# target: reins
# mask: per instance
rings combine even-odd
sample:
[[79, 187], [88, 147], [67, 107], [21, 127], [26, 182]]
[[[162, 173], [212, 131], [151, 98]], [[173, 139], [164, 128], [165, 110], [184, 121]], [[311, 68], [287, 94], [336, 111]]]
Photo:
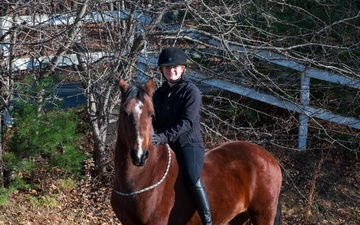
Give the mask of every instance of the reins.
[[126, 196], [131, 196], [145, 192], [154, 188], [158, 186], [163, 182], [167, 175], [168, 174], [171, 162], [171, 150], [169, 146], [170, 145], [167, 145], [168, 151], [168, 163], [164, 174], [160, 180], [157, 183], [150, 186], [134, 192], [126, 193], [118, 191], [114, 189], [114, 192], [119, 195]]

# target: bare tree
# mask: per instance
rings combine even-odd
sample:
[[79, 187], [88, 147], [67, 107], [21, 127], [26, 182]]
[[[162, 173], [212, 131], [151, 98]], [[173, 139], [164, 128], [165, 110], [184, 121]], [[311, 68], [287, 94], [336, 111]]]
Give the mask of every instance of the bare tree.
[[[118, 79], [136, 80], [139, 73], [146, 77], [162, 77], [157, 75], [155, 60], [160, 49], [171, 45], [183, 47], [190, 59], [189, 69], [199, 72], [210, 78], [221, 78], [299, 104], [299, 84], [302, 71], [283, 65], [292, 61], [309, 68], [313, 67], [359, 81], [359, 5], [356, 0], [346, 1], [335, 0], [329, 1], [305, 1], [301, 3], [294, 1], [260, 1], [256, 0], [234, 1], [213, 0], [209, 1], [154, 1], [150, 0], [136, 1], [43, 1], [36, 4], [21, 2], [3, 1], [1, 23], [4, 28], [0, 34], [3, 53], [2, 69], [2, 78], [17, 79], [18, 73], [14, 61], [23, 58], [32, 58], [33, 69], [29, 70], [35, 80], [56, 73], [68, 74], [72, 78], [77, 78], [83, 83], [87, 100], [87, 108], [94, 136], [94, 160], [98, 171], [104, 171], [107, 134], [109, 125], [112, 121], [111, 115], [119, 100], [117, 85]], [[287, 112], [286, 117], [280, 117], [242, 99], [228, 99], [219, 94], [217, 102], [221, 104], [229, 104], [235, 108], [241, 108], [254, 114], [254, 118], [240, 116], [246, 122], [239, 122], [236, 117], [240, 112], [234, 111], [234, 117], [223, 120], [217, 117], [216, 107], [204, 108], [205, 118], [209, 118], [209, 123], [204, 123], [204, 131], [208, 136], [223, 133], [220, 128], [224, 126], [237, 131], [240, 135], [232, 138], [253, 138], [257, 140], [285, 146], [291, 142], [296, 142], [298, 118], [293, 112]], [[314, 81], [319, 85], [312, 87], [310, 100], [314, 105], [353, 117], [357, 117], [360, 111], [357, 89], [342, 87], [342, 91], [355, 98], [342, 98], [329, 83]], [[354, 137], [358, 145], [358, 131], [348, 128], [336, 129], [330, 124], [311, 118], [311, 128], [320, 131], [316, 138], [354, 150], [354, 143], [338, 139], [339, 133]], [[145, 60], [146, 68], [143, 63], [139, 63], [139, 59]], [[271, 58], [269, 53], [280, 57]], [[259, 123], [262, 119], [261, 130]], [[295, 147], [294, 143], [288, 147]]]
[[[19, 79], [18, 67], [26, 67], [19, 70], [27, 69], [36, 81], [57, 73], [67, 75], [68, 79], [80, 80], [84, 87], [87, 100], [87, 111], [89, 115], [93, 133], [94, 143], [94, 158], [97, 175], [105, 169], [105, 155], [107, 134], [111, 113], [118, 102], [120, 93], [117, 88], [117, 83], [119, 79], [133, 80], [139, 72], [145, 73], [144, 67], [139, 66], [138, 60], [140, 56], [144, 56], [147, 41], [147, 34], [153, 29], [161, 14], [153, 14], [151, 18], [147, 7], [152, 7], [151, 2], [111, 1], [91, 1], [86, 0], [77, 2], [69, 1], [46, 1], [39, 4], [24, 2], [15, 3], [7, 2], [4, 6], [4, 15], [1, 20], [4, 30], [1, 36], [3, 49], [7, 50], [2, 55], [7, 61], [2, 63], [9, 69], [4, 70], [2, 74], [7, 74], [8, 80]], [[3, 85], [1, 90], [6, 90], [10, 85]], [[14, 90], [8, 90], [9, 94]]]
[[[101, 24], [84, 25], [81, 39], [76, 44], [74, 50], [79, 61], [78, 74], [86, 90], [87, 102], [87, 108], [90, 119], [92, 125], [95, 145], [94, 150], [94, 161], [99, 171], [104, 170], [106, 143], [109, 124], [112, 122], [110, 116], [119, 101], [120, 94], [117, 87], [117, 83], [120, 79], [133, 80], [142, 71], [138, 64], [139, 57], [144, 55], [147, 42], [147, 35], [154, 25], [151, 19], [146, 20], [147, 15], [146, 6], [143, 10], [139, 10], [139, 6], [143, 4], [142, 2], [132, 3], [134, 2], [121, 1], [95, 5], [95, 7], [104, 8], [97, 15], [103, 19], [111, 16], [110, 21], [105, 21]], [[97, 49], [102, 51], [106, 50], [106, 54], [94, 62], [86, 56], [87, 53], [92, 52]], [[95, 41], [90, 33], [94, 33], [97, 40]], [[113, 9], [117, 9], [114, 16]]]
[[[306, 1], [299, 3], [292, 1], [262, 1], [251, 0], [247, 1], [187, 1], [180, 7], [177, 3], [175, 8], [170, 3], [168, 12], [172, 10], [172, 22], [164, 24], [164, 29], [159, 32], [159, 36], [169, 39], [181, 46], [187, 46], [187, 50], [193, 61], [191, 67], [205, 74], [209, 77], [225, 79], [248, 87], [255, 88], [261, 92], [270, 93], [280, 99], [288, 100], [300, 105], [300, 82], [301, 75], [307, 68], [314, 68], [339, 75], [352, 80], [355, 84], [359, 85], [359, 34], [359, 6], [356, 1], [343, 2], [339, 1]], [[314, 84], [311, 88], [310, 102], [315, 106], [351, 117], [358, 117], [359, 113], [358, 100], [355, 100], [358, 95], [358, 89], [335, 85], [330, 83], [313, 79]], [[272, 137], [269, 141], [277, 144], [279, 139], [287, 138], [296, 143], [294, 130], [298, 125], [297, 115], [290, 111], [287, 119], [270, 115], [263, 111], [240, 103], [241, 107], [245, 107], [276, 122], [281, 132], [274, 132], [278, 135], [272, 135], [274, 127], [261, 130], [265, 134], [258, 137]], [[358, 137], [356, 130], [347, 128], [333, 129], [330, 125], [311, 117], [310, 125], [311, 129], [325, 131], [315, 138], [322, 140], [327, 140], [330, 145], [344, 147], [354, 151], [356, 144], [339, 139], [340, 133], [345, 133], [350, 136]], [[345, 94], [353, 97], [345, 99], [340, 96], [335, 88], [340, 88]], [[291, 65], [302, 65], [300, 70]], [[234, 126], [229, 122], [229, 128]]]

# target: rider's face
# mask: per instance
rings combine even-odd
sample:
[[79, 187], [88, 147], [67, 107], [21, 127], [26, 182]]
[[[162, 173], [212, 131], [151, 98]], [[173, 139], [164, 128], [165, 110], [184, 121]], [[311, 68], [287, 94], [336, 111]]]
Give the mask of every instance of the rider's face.
[[185, 67], [186, 66], [181, 65], [177, 65], [175, 66], [161, 66], [161, 71], [162, 69], [163, 74], [168, 82], [170, 83], [175, 82], [180, 79], [184, 71]]

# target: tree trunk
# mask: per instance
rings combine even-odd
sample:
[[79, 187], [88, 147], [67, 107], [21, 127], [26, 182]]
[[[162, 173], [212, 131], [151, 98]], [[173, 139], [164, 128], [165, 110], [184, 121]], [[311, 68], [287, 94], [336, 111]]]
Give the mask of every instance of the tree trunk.
[[3, 154], [2, 145], [3, 147], [2, 140], [2, 122], [1, 124], [2, 116], [2, 109], [0, 112], [0, 186], [1, 188], [4, 187], [4, 183], [3, 168], [4, 168], [3, 165], [3, 157], [2, 159]]

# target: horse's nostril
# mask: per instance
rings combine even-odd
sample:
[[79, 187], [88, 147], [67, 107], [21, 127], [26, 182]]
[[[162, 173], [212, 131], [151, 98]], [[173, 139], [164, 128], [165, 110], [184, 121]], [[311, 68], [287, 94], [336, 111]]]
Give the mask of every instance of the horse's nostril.
[[144, 164], [145, 164], [149, 155], [149, 151], [148, 150], [144, 150], [144, 152], [141, 158], [141, 163]]
[[132, 150], [130, 154], [131, 158], [134, 160], [138, 158], [135, 150]]
[[149, 155], [149, 151], [147, 150], [145, 150], [143, 158], [144, 157], [147, 159]]

